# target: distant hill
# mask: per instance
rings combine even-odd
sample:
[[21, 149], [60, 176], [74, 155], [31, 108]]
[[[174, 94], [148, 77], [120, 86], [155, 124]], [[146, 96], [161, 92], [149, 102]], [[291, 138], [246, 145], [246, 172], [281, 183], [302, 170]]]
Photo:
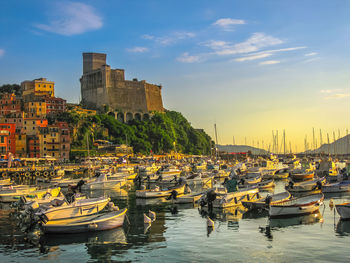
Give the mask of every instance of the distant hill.
[[340, 138], [332, 143], [328, 144], [324, 144], [320, 147], [314, 151], [306, 151], [308, 152], [321, 153], [340, 154], [345, 154], [350, 152], [350, 135], [348, 135], [341, 138]]
[[265, 154], [268, 152], [265, 150], [261, 149], [250, 146], [244, 145], [218, 145], [219, 152], [220, 151], [222, 151], [230, 153], [231, 152], [246, 152], [250, 151], [253, 154]]

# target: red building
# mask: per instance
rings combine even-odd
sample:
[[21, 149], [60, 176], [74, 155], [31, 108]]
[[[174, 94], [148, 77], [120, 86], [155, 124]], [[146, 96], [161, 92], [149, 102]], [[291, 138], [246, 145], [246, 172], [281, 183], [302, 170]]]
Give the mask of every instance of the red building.
[[16, 129], [16, 124], [2, 123], [0, 123], [0, 151], [1, 155], [5, 155], [7, 156], [9, 152], [10, 152], [15, 155], [16, 151], [16, 139], [15, 135]]
[[21, 104], [21, 100], [17, 99], [15, 94], [5, 93], [1, 95], [0, 100], [0, 114], [1, 116], [5, 116], [9, 114], [12, 114], [21, 113], [22, 109]]
[[38, 136], [34, 135], [29, 135], [31, 136], [27, 136], [27, 156], [31, 158], [40, 158], [40, 141]]
[[56, 123], [60, 129], [60, 154], [61, 160], [67, 160], [69, 159], [70, 145], [70, 133], [68, 125], [68, 123], [64, 122], [58, 122]]
[[62, 99], [63, 98], [49, 97], [45, 97], [46, 107], [46, 114], [49, 115], [57, 115], [57, 114], [65, 111], [66, 109], [66, 100]]

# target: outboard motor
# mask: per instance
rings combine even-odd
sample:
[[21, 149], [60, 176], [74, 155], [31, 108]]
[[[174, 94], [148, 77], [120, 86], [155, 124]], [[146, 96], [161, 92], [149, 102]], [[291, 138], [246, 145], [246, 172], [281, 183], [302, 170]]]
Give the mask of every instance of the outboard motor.
[[321, 190], [322, 186], [322, 183], [319, 181], [317, 181], [316, 184], [316, 189], [317, 189]]
[[272, 199], [272, 196], [268, 195], [267, 195], [265, 199], [265, 203], [266, 207], [269, 207], [271, 203]]
[[158, 175], [160, 176], [155, 180], [158, 181], [162, 181], [163, 180], [162, 175]]
[[295, 184], [291, 181], [289, 181], [288, 188], [293, 189], [294, 185]]
[[215, 201], [217, 195], [215, 191], [214, 190], [210, 190], [207, 194], [208, 210], [210, 212], [212, 211], [213, 207], [213, 201]]
[[175, 190], [173, 190], [170, 194], [170, 196], [165, 199], [170, 200], [172, 200], [170, 199], [177, 200], [177, 198], [178, 192]]

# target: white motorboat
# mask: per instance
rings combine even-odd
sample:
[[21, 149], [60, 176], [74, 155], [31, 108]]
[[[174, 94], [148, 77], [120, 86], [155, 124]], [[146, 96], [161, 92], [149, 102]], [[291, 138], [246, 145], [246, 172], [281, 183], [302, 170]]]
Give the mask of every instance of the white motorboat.
[[77, 200], [69, 204], [69, 203], [65, 202], [59, 206], [55, 207], [48, 207], [47, 209], [43, 207], [35, 213], [38, 216], [45, 216], [49, 220], [55, 220], [89, 215], [97, 213], [104, 209], [110, 200], [110, 198], [102, 197], [97, 198], [93, 198], [87, 199]]
[[277, 204], [270, 204], [269, 211], [269, 217], [295, 216], [309, 214], [316, 212], [319, 208], [319, 207], [322, 203], [324, 198], [323, 194], [312, 194], [314, 195], [310, 195], [298, 198], [294, 198], [287, 201], [281, 202]]
[[348, 180], [346, 181], [345, 181], [334, 183], [327, 184], [323, 185], [321, 189], [323, 193], [332, 193], [349, 192], [350, 190], [350, 181]]
[[127, 180], [126, 178], [113, 180], [108, 179], [106, 174], [102, 174], [94, 180], [83, 184], [82, 186], [82, 190], [94, 190], [109, 189], [113, 189], [120, 188], [126, 184]]

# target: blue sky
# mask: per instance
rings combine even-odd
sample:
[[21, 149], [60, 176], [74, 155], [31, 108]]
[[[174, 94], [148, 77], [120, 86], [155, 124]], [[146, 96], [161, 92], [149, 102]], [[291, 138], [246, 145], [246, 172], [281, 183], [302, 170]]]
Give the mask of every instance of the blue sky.
[[347, 128], [346, 115], [350, 113], [349, 106], [350, 92], [349, 83], [350, 1], [280, 1], [256, 0], [234, 1], [110, 1], [94, 0], [81, 2], [69, 1], [13, 1], [2, 1], [0, 12], [0, 84], [19, 83], [24, 80], [45, 77], [56, 82], [56, 94], [72, 102], [79, 101], [80, 87], [79, 80], [82, 70], [82, 52], [107, 52], [107, 62], [114, 68], [125, 68], [127, 79], [145, 79], [149, 82], [163, 85], [164, 107], [182, 112], [196, 127], [203, 127], [212, 136], [214, 121], [219, 126], [219, 143], [231, 143], [234, 135], [237, 143], [243, 144], [245, 137], [249, 143], [265, 140], [265, 146], [271, 141], [271, 130], [286, 129], [287, 139], [302, 151], [304, 135], [310, 136], [313, 127], [331, 133], [339, 128], [343, 136]]

